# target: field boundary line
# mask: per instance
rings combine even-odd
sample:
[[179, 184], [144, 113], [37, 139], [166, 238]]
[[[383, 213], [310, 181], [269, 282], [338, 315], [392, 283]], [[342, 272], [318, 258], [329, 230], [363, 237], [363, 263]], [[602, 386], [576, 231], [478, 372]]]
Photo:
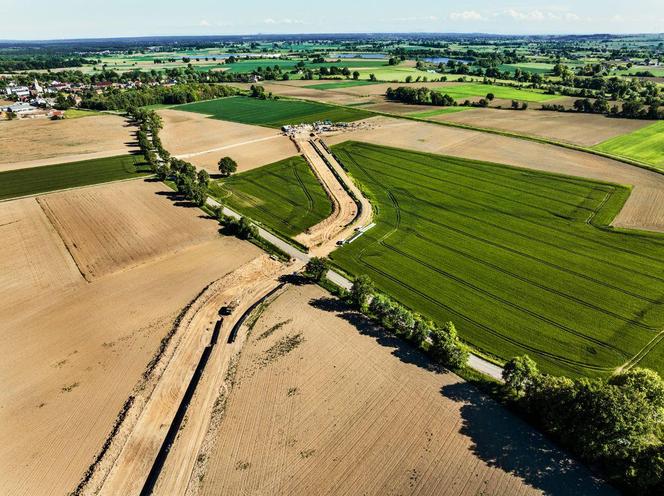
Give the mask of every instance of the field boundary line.
[[[395, 114], [366, 108], [361, 110], [380, 116], [411, 121], [474, 131], [502, 136], [506, 137], [556, 146], [597, 156], [610, 159], [653, 172], [664, 175], [664, 170], [640, 161], [604, 152], [591, 148], [555, 140], [539, 136], [518, 133], [490, 128], [486, 128], [480, 127], [448, 121], [434, 121], [403, 114]], [[354, 108], [347, 105], [325, 102], [328, 105], [350, 109]]]

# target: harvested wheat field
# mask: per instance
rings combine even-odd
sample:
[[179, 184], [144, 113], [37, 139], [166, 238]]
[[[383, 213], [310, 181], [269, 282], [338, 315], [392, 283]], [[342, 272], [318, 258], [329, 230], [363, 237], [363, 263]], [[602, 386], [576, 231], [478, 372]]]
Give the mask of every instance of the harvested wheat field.
[[481, 109], [474, 109], [463, 112], [435, 116], [430, 120], [440, 120], [521, 133], [549, 138], [585, 146], [592, 146], [614, 137], [632, 132], [652, 123], [651, 122], [633, 119], [608, 118], [603, 115], [538, 111], [524, 111], [516, 112], [509, 110]]
[[664, 209], [664, 176], [660, 174], [594, 155], [551, 145], [434, 124], [380, 117], [365, 121], [372, 123], [371, 127], [334, 134], [325, 140], [331, 145], [350, 140], [361, 141], [387, 146], [498, 163], [634, 186], [632, 193], [622, 210], [614, 220], [613, 226], [653, 230], [664, 232], [664, 220], [661, 213]]
[[[188, 231], [182, 214], [189, 218], [193, 237], [189, 247], [167, 254], [159, 246], [168, 246], [169, 231], [163, 230], [161, 239], [154, 237], [152, 250], [146, 250], [147, 241], [131, 237], [141, 256], [135, 256], [110, 239], [106, 248], [111, 260], [122, 260], [116, 253], [127, 254], [130, 261], [143, 257], [144, 263], [86, 282], [48, 218], [35, 198], [0, 203], [0, 247], [4, 255], [0, 275], [0, 317], [4, 343], [0, 351], [0, 376], [4, 379], [0, 395], [0, 494], [25, 495], [62, 495], [74, 490], [109, 435], [125, 401], [132, 395], [140, 402], [147, 384], [142, 374], [158, 350], [160, 341], [168, 334], [178, 314], [209, 284], [258, 256], [260, 251], [247, 243], [217, 236], [217, 223], [202, 221], [199, 210], [173, 206], [169, 198], [155, 194], [156, 185], [143, 182], [116, 184], [88, 190], [109, 188], [114, 199], [118, 187], [129, 187], [137, 197], [145, 197], [132, 203], [119, 199], [117, 208], [136, 210], [136, 215], [153, 216], [151, 202], [164, 204], [164, 217], [176, 219], [177, 230]], [[199, 222], [206, 222], [209, 237], [203, 236]]]
[[128, 125], [124, 118], [112, 115], [93, 115], [78, 119], [67, 119], [55, 121], [44, 119], [19, 119], [11, 121], [0, 121], [0, 171], [10, 170], [114, 156], [125, 155], [134, 149], [133, 127]]
[[231, 156], [238, 164], [238, 172], [249, 170], [293, 156], [298, 152], [292, 142], [278, 130], [268, 128], [213, 119], [201, 114], [170, 109], [164, 109], [158, 111], [163, 120], [164, 126], [160, 134], [164, 146], [170, 153], [212, 173], [218, 172], [217, 163], [223, 156]]
[[614, 494], [610, 488], [592, 479], [588, 471], [567, 458], [537, 432], [451, 373], [437, 373], [426, 368], [424, 357], [412, 348], [399, 348], [399, 341], [380, 335], [379, 331], [316, 286], [291, 287], [268, 306], [255, 324], [239, 358], [234, 384], [203, 476], [200, 494], [213, 495], [365, 495], [406, 494], [443, 495]]
[[92, 280], [116, 271], [126, 269], [176, 252], [190, 246], [215, 239], [218, 235], [200, 210], [193, 208], [174, 208], [176, 195], [159, 182], [132, 181], [75, 190], [38, 197], [37, 201], [67, 247], [81, 272], [87, 280]]

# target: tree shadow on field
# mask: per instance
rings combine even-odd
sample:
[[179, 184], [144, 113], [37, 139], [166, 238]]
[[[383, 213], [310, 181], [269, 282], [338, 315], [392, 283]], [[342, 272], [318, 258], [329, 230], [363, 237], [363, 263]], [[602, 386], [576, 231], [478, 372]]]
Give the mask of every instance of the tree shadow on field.
[[441, 387], [441, 394], [445, 397], [457, 402], [463, 403], [460, 410], [463, 421], [460, 433], [470, 438], [473, 443], [471, 449], [474, 454], [490, 466], [495, 467], [521, 478], [528, 484], [548, 495], [615, 495], [619, 493], [606, 484], [594, 478], [587, 468], [572, 460], [570, 456], [549, 441], [532, 427], [470, 384], [465, 381]]
[[[177, 192], [173, 191], [158, 191], [154, 193], [159, 196], [165, 197], [171, 201], [174, 206], [190, 209], [198, 209], [198, 206], [193, 202], [189, 200], [183, 195]], [[200, 210], [199, 218], [216, 220], [216, 218], [211, 216]], [[156, 180], [157, 182], [160, 180]]]
[[332, 297], [322, 297], [309, 300], [309, 304], [313, 307], [317, 309], [337, 314], [337, 316], [348, 322], [356, 328], [360, 334], [374, 338], [378, 344], [385, 347], [392, 348], [392, 355], [398, 358], [403, 362], [417, 366], [429, 371], [442, 372], [447, 373], [447, 369], [442, 369], [433, 365], [428, 357], [419, 349], [413, 346], [405, 340], [392, 334], [381, 327], [340, 299]]

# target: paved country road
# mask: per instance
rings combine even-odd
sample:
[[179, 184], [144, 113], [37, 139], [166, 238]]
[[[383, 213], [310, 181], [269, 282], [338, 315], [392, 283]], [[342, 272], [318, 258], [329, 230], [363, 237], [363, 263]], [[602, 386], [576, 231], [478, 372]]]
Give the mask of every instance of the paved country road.
[[[268, 231], [257, 225], [259, 236], [277, 247], [295, 259], [306, 263], [311, 257]], [[468, 362], [469, 367], [502, 382], [502, 368], [474, 354], [470, 354]], [[341, 287], [349, 290], [352, 286], [352, 281], [333, 270], [329, 270], [327, 276], [329, 280]], [[224, 206], [223, 214], [239, 219], [242, 215]], [[207, 203], [209, 206], [218, 208], [222, 205], [212, 198], [208, 198]]]

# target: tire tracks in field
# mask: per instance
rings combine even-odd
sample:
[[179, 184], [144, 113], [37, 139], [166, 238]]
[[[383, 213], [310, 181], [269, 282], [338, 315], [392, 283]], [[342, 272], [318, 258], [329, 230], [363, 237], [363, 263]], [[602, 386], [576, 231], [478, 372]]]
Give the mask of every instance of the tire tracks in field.
[[[359, 263], [382, 275], [393, 282], [411, 291], [424, 299], [470, 323], [496, 337], [516, 346], [531, 352], [568, 365], [603, 372], [611, 370], [611, 368], [595, 365], [565, 357], [537, 348], [505, 335], [449, 306], [379, 268], [364, 259], [366, 251], [372, 245], [379, 244], [388, 248], [389, 246], [384, 242], [397, 231], [401, 223], [401, 210], [398, 201], [392, 192], [383, 186], [362, 166], [349, 155], [350, 160], [366, 175], [369, 180], [375, 184], [387, 194], [395, 208], [396, 220], [393, 228], [380, 238], [362, 249], [356, 258]], [[598, 346], [615, 351], [621, 356], [625, 356], [624, 352], [598, 340]], [[593, 338], [581, 335], [583, 339], [593, 342]]]
[[616, 373], [631, 369], [635, 366], [653, 350], [664, 338], [664, 330], [662, 330], [638, 352], [632, 358], [616, 369]]
[[[662, 263], [660, 259], [640, 252], [616, 246], [583, 236], [575, 235], [575, 238], [583, 240], [592, 244], [596, 244], [654, 262]], [[396, 166], [390, 162], [375, 159], [359, 153], [357, 155], [369, 160], [374, 160], [378, 162], [403, 171], [409, 174], [420, 175], [432, 180], [445, 184], [449, 182], [436, 177], [418, 172], [402, 167]], [[463, 202], [467, 202], [480, 207], [496, 210], [507, 216], [512, 216], [510, 212], [504, 210], [496, 209], [494, 205], [487, 205], [481, 202], [472, 201], [448, 191], [445, 193]], [[529, 219], [521, 220], [545, 229], [552, 230], [559, 235], [564, 233], [546, 224], [542, 224]], [[523, 205], [529, 208], [538, 208], [552, 215], [557, 215], [558, 213], [509, 198], [500, 197], [512, 202]], [[407, 180], [400, 176], [386, 174], [384, 170], [381, 173], [407, 184], [414, 185], [415, 183]], [[593, 218], [606, 203], [604, 200], [597, 209], [593, 209], [591, 213]], [[418, 184], [415, 186], [439, 193], [438, 189]], [[482, 192], [482, 191], [463, 184], [451, 183], [470, 190]], [[433, 167], [431, 165], [414, 162], [418, 164]], [[611, 187], [611, 193], [615, 193], [615, 188]], [[481, 222], [481, 220], [471, 217], [472, 218]]]
[[297, 169], [297, 166], [294, 162], [292, 165], [292, 169], [297, 180], [299, 184], [307, 199], [308, 207], [306, 211], [307, 214], [312, 212], [314, 207], [314, 201], [312, 196], [303, 181]]
[[[416, 237], [445, 250], [450, 251], [475, 262], [507, 275], [520, 281], [569, 300], [573, 302], [627, 323], [637, 326], [649, 331], [653, 331], [657, 330], [657, 326], [650, 326], [641, 322], [619, 314], [601, 307], [570, 294], [550, 287], [506, 269], [481, 258], [450, 246], [445, 245], [425, 236], [420, 233], [409, 228], [406, 230]], [[422, 265], [426, 262], [421, 261]]]

